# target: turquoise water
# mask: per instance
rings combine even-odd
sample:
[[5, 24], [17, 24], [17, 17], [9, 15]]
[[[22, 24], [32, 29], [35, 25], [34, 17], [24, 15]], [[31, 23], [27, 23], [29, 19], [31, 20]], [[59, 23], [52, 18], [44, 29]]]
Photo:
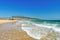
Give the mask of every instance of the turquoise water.
[[29, 21], [25, 21], [23, 22], [24, 26], [23, 24], [22, 29], [26, 32], [27, 32], [28, 35], [36, 39], [40, 39], [42, 37], [47, 35], [45, 34], [48, 34], [50, 32], [54, 33], [58, 33], [59, 32], [60, 34], [60, 20], [27, 20]]
[[39, 24], [39, 27], [42, 23], [42, 26], [46, 27], [50, 27], [54, 29], [55, 31], [59, 31], [60, 33], [60, 20], [30, 20], [30, 22], [37, 24]]
[[48, 24], [53, 25], [54, 24], [58, 27], [60, 27], [60, 20], [30, 20], [31, 22], [39, 24]]
[[38, 23], [47, 23], [56, 24], [60, 24], [60, 20], [30, 20], [31, 22]]

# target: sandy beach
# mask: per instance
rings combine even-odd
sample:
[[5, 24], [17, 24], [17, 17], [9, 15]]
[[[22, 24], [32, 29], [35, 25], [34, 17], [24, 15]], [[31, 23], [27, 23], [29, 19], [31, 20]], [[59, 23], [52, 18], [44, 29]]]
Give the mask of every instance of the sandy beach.
[[18, 21], [16, 20], [0, 20], [0, 24], [8, 23], [12, 23]]
[[[0, 33], [0, 40], [36, 40], [34, 39], [28, 35], [27, 34], [27, 33], [22, 30], [21, 31], [19, 30], [12, 29], [8, 30], [5, 30], [1, 32]], [[16, 20], [0, 20], [0, 24], [12, 23], [18, 21]]]

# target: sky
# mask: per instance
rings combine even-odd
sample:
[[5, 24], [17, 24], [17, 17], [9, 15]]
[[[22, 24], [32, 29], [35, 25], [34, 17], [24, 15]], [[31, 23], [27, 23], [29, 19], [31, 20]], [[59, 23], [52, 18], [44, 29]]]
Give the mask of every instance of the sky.
[[54, 20], [60, 20], [60, 0], [0, 0], [0, 17], [4, 17], [17, 16], [22, 16], [31, 17], [43, 19]]

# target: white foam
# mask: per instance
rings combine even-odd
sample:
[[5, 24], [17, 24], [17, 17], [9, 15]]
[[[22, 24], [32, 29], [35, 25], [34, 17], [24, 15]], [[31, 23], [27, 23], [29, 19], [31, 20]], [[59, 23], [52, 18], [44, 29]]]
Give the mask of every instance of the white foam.
[[55, 31], [60, 32], [60, 28], [56, 26], [58, 25], [57, 24], [53, 24], [47, 25], [48, 24], [42, 25], [44, 24], [40, 24], [32, 23], [34, 24], [38, 26], [38, 27], [42, 27], [51, 28]]
[[56, 27], [55, 28], [55, 24], [54, 26], [50, 26], [39, 24], [34, 24], [40, 27], [43, 26], [41, 27], [51, 28], [55, 31], [60, 32], [60, 28]]
[[[23, 29], [26, 33], [27, 31], [27, 34], [33, 38], [38, 39], [39, 39], [44, 36], [47, 34], [46, 33], [48, 33], [46, 30], [48, 30], [53, 29], [50, 31], [55, 31], [60, 32], [60, 28], [58, 28], [57, 29], [56, 24], [51, 25], [51, 24], [46, 25], [48, 24], [38, 24], [27, 21], [19, 21], [19, 23], [17, 23], [22, 25], [21, 29], [22, 27], [22, 31]], [[45, 34], [41, 34], [40, 35], [38, 31], [35, 30], [41, 28], [39, 29], [43, 28], [41, 29], [45, 30], [40, 32], [42, 33], [46, 32]], [[30, 33], [34, 31], [31, 29], [33, 29], [37, 32], [32, 33]], [[33, 26], [34, 25], [36, 26]], [[45, 28], [46, 28], [47, 29], [45, 29]], [[32, 30], [32, 31], [31, 32], [31, 30]], [[37, 33], [37, 34], [36, 35], [36, 33]]]
[[[45, 26], [45, 28], [44, 28], [44, 26], [41, 24], [40, 26], [39, 24], [34, 24], [33, 22], [32, 24], [26, 24], [26, 25], [23, 25], [23, 27], [22, 28], [24, 31], [27, 32], [28, 35], [36, 39], [39, 39], [47, 34], [47, 32], [49, 32], [50, 29], [49, 29], [45, 31], [45, 29], [47, 26]], [[28, 28], [27, 25], [28, 25]], [[32, 26], [35, 25], [35, 26]], [[51, 28], [51, 27], [48, 27]], [[30, 25], [32, 25], [30, 26]], [[41, 31], [41, 30], [43, 30]], [[44, 32], [46, 32], [44, 33]], [[38, 26], [37, 25], [38, 25]], [[43, 27], [43, 28], [42, 27]], [[39, 31], [40, 31], [40, 32]], [[43, 32], [42, 31], [43, 31]]]
[[27, 31], [27, 34], [31, 37], [36, 39], [40, 39], [40, 36], [38, 35], [36, 36], [29, 31], [33, 28], [28, 28], [22, 27], [22, 28], [26, 33]]

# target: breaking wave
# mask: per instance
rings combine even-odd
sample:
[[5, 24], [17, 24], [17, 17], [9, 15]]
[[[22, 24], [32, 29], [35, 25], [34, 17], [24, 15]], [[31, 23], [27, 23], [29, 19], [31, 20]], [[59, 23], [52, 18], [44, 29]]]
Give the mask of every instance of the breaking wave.
[[26, 31], [28, 35], [36, 39], [40, 39], [42, 37], [46, 36], [48, 32], [60, 32], [60, 28], [56, 26], [58, 25], [56, 24], [50, 24], [46, 23], [48, 24], [43, 23], [45, 24], [40, 24], [34, 23], [30, 21], [18, 21], [18, 24], [21, 24], [22, 27], [21, 27], [23, 31], [24, 29], [25, 33]]

